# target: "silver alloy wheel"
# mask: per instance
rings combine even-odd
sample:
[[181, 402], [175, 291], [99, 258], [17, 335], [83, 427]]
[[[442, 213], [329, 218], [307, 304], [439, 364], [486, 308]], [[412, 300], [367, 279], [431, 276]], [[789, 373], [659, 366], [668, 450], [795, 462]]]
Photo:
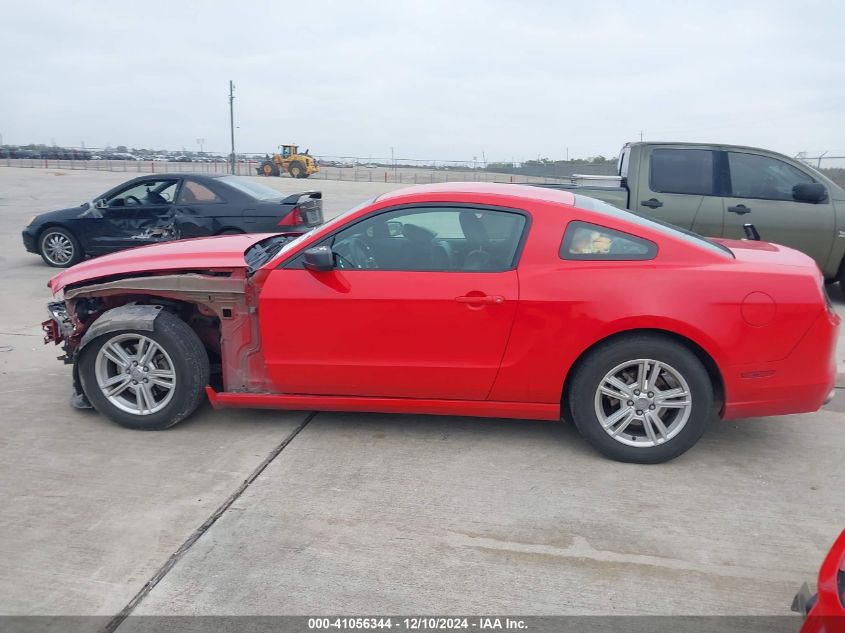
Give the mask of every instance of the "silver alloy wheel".
[[97, 383], [102, 393], [111, 404], [123, 411], [140, 416], [153, 414], [164, 408], [171, 400], [175, 392], [176, 384], [176, 374], [173, 363], [168, 353], [157, 343], [149, 337], [135, 333], [124, 333], [113, 337], [103, 344], [97, 354], [94, 370]]
[[71, 261], [74, 256], [74, 246], [70, 239], [63, 233], [55, 232], [48, 232], [42, 239], [42, 249], [45, 257], [52, 263], [56, 265], [62, 266]]
[[628, 446], [641, 447], [651, 447], [663, 444], [677, 435], [687, 423], [692, 410], [692, 399], [689, 386], [683, 376], [671, 366], [663, 362], [650, 359], [636, 359], [620, 364], [608, 372], [600, 383], [595, 395], [595, 411], [602, 428], [614, 439]]

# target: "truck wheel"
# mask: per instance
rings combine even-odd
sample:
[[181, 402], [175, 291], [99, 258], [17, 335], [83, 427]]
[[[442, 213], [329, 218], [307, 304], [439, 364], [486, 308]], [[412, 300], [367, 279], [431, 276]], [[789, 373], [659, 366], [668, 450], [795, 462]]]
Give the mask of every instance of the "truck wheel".
[[304, 167], [301, 162], [297, 161], [293, 161], [290, 165], [288, 170], [290, 175], [294, 178], [303, 178], [305, 173], [306, 173]]
[[139, 430], [162, 430], [177, 424], [197, 408], [209, 378], [209, 363], [207, 353], [194, 331], [179, 318], [163, 310], [154, 320], [154, 331], [128, 330], [103, 334], [86, 345], [78, 362], [79, 375], [84, 393], [97, 411], [124, 427]]
[[274, 162], [266, 161], [261, 164], [260, 171], [261, 174], [267, 177], [272, 176], [278, 176], [279, 174], [278, 166]]
[[59, 227], [49, 227], [40, 234], [38, 245], [38, 251], [45, 263], [53, 267], [66, 268], [74, 265], [83, 259], [84, 254], [78, 241], [70, 231]]
[[665, 338], [652, 335], [636, 335], [608, 342], [592, 350], [578, 368], [569, 392], [569, 406], [573, 421], [581, 434], [593, 447], [606, 456], [619, 461], [638, 463], [661, 463], [677, 457], [693, 446], [705, 431], [711, 418], [713, 403], [713, 389], [708, 373], [698, 358], [683, 346]]

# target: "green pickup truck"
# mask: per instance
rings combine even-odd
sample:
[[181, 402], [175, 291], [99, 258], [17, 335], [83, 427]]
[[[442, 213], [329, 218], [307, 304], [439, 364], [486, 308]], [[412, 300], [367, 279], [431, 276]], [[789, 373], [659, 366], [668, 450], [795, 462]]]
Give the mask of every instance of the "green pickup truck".
[[543, 186], [566, 189], [607, 202], [617, 207], [673, 224], [705, 236], [732, 238], [745, 237], [743, 224], [752, 223], [763, 240], [789, 246], [810, 255], [816, 262], [828, 281], [845, 281], [845, 190], [808, 165], [777, 153], [750, 147], [708, 144], [640, 142], [625, 144], [619, 158], [616, 176], [573, 176], [573, 183]]

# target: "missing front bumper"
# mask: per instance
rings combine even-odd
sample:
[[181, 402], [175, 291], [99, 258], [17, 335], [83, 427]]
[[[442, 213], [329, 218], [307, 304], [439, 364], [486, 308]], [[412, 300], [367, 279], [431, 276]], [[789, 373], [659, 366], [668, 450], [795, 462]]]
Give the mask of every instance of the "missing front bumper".
[[830, 390], [830, 392], [824, 401], [823, 405], [826, 405], [833, 401], [835, 397], [836, 393], [836, 389], [835, 388]]

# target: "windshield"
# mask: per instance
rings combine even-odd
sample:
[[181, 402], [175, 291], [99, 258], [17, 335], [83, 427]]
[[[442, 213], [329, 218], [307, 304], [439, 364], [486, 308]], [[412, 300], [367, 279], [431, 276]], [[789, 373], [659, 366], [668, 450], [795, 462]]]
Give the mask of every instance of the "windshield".
[[247, 178], [236, 176], [225, 176], [220, 178], [220, 181], [256, 199], [263, 200], [280, 199], [283, 195], [281, 192], [262, 184], [254, 182]]
[[331, 219], [325, 223], [306, 232], [296, 237], [284, 236], [276, 236], [260, 241], [249, 248], [245, 254], [249, 274], [262, 267], [274, 257], [280, 259], [304, 241], [308, 239], [317, 231], [331, 231], [333, 227], [343, 222], [346, 217], [373, 203], [377, 198], [373, 197]]

